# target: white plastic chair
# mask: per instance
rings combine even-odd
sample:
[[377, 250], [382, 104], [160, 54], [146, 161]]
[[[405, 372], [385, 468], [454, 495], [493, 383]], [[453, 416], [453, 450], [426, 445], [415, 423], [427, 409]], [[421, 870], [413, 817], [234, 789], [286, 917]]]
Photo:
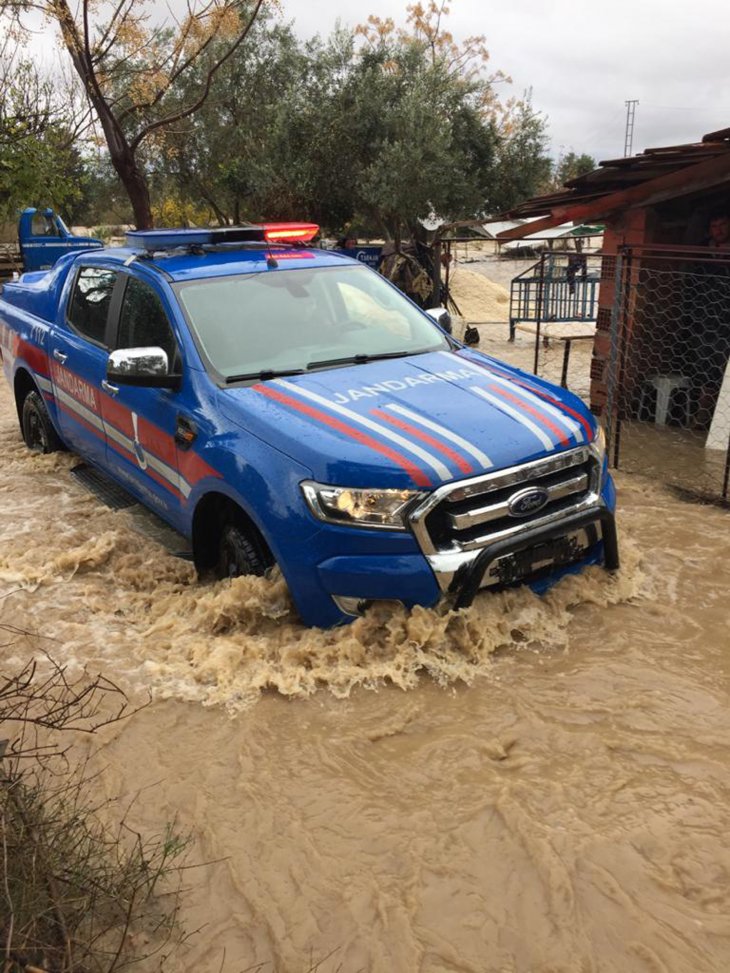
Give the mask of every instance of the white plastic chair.
[[678, 390], [687, 390], [684, 398], [685, 424], [689, 425], [690, 419], [690, 398], [688, 392], [690, 385], [690, 379], [685, 376], [674, 374], [668, 375], [655, 375], [645, 380], [642, 386], [639, 404], [639, 416], [643, 413], [648, 395], [654, 390], [656, 394], [656, 400], [654, 422], [658, 425], [665, 425], [669, 411], [672, 395]]

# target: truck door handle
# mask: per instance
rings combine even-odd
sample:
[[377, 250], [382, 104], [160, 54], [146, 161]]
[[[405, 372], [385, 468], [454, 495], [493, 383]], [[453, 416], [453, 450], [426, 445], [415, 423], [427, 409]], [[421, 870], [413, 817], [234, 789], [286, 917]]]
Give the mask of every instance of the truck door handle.
[[116, 396], [119, 392], [119, 387], [114, 385], [110, 383], [105, 379], [101, 381], [101, 386], [104, 391], [113, 396]]
[[56, 360], [62, 364], [66, 362], [68, 355], [64, 353], [57, 349], [54, 349], [53, 356]]

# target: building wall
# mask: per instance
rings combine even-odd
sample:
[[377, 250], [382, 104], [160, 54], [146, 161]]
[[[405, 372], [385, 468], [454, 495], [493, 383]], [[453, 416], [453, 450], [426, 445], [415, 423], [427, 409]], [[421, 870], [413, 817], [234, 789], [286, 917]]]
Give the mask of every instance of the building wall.
[[616, 257], [620, 247], [628, 245], [635, 246], [651, 242], [651, 221], [649, 212], [643, 208], [634, 208], [607, 222], [602, 249], [603, 256], [596, 335], [594, 343], [591, 367], [590, 408], [597, 417], [603, 416], [606, 407], [608, 387], [608, 370], [611, 352], [611, 326], [615, 295], [615, 277]]

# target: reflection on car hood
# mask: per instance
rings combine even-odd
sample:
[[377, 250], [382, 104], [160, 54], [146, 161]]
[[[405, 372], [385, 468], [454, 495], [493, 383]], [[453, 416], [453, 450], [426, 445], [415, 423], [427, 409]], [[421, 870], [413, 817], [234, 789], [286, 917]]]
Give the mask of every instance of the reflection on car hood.
[[308, 467], [321, 482], [354, 486], [387, 486], [401, 488], [434, 488], [446, 482], [521, 463], [589, 442], [594, 437], [595, 423], [586, 407], [576, 396], [471, 350], [465, 349], [454, 352], [440, 352], [331, 369], [222, 391], [230, 416], [254, 434]]

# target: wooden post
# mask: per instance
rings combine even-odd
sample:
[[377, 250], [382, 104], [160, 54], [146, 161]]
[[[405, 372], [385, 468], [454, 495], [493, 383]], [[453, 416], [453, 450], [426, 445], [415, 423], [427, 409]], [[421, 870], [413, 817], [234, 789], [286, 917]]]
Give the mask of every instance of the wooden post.
[[545, 279], [545, 251], [543, 251], [540, 260], [540, 275], [538, 287], [538, 292], [536, 314], [536, 333], [534, 363], [533, 374], [538, 375], [539, 359], [539, 354], [541, 330], [543, 307], [543, 295]]
[[434, 241], [433, 248], [432, 292], [431, 297], [431, 307], [436, 307], [440, 306], [441, 289], [441, 263], [442, 243], [441, 238], [437, 236]]

